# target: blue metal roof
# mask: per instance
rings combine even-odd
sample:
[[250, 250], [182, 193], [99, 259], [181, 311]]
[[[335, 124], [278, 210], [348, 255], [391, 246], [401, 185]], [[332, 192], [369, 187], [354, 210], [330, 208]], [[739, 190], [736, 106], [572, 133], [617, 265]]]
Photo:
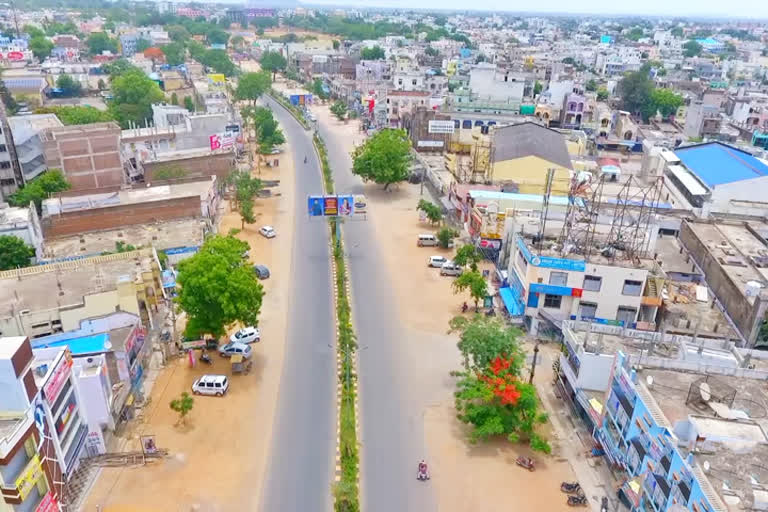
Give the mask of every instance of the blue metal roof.
[[711, 188], [719, 185], [768, 176], [768, 166], [764, 163], [748, 153], [731, 146], [718, 142], [712, 142], [676, 149], [675, 153], [685, 166], [702, 180], [705, 184]]
[[105, 344], [109, 341], [109, 335], [106, 333], [98, 333], [100, 334], [91, 335], [68, 339], [64, 339], [36, 346], [33, 348], [40, 348], [61, 347], [68, 346], [73, 355], [104, 352], [105, 348]]

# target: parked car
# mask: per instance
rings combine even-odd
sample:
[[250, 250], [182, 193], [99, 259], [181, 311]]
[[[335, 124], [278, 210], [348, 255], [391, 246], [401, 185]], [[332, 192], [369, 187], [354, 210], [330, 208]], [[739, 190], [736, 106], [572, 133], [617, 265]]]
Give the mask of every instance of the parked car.
[[246, 358], [250, 358], [252, 354], [252, 350], [250, 346], [243, 343], [237, 342], [231, 342], [224, 345], [219, 348], [219, 354], [223, 357], [229, 357], [235, 354], [239, 354]]
[[267, 238], [273, 238], [276, 236], [276, 232], [273, 227], [269, 226], [264, 226], [259, 229], [259, 233], [263, 236]]
[[229, 381], [225, 375], [206, 374], [197, 379], [193, 384], [192, 387], [193, 394], [200, 395], [209, 395], [222, 396], [227, 392]]
[[235, 343], [241, 343], [246, 344], [260, 341], [260, 331], [258, 328], [249, 326], [250, 327], [245, 327], [232, 334], [230, 338], [230, 342]]
[[270, 273], [269, 269], [265, 265], [255, 264], [253, 267], [254, 272], [261, 281], [270, 277]]
[[447, 275], [452, 276], [456, 276], [460, 275], [463, 271], [462, 267], [456, 264], [451, 260], [449, 260], [443, 264], [440, 270], [440, 275], [444, 276]]
[[417, 246], [423, 247], [424, 246], [437, 246], [439, 242], [437, 238], [434, 234], [419, 234], [417, 241]]
[[430, 256], [428, 262], [428, 266], [430, 267], [437, 268], [441, 268], [448, 260], [447, 258], [443, 256], [436, 255], [434, 256]]

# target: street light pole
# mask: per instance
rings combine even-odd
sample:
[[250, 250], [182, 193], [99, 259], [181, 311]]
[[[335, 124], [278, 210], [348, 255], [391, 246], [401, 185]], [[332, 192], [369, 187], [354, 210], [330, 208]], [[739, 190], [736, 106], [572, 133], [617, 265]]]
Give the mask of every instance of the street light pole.
[[529, 384], [533, 384], [533, 380], [534, 378], [537, 361], [539, 350], [539, 342], [537, 341], [534, 347], [534, 354], [533, 358], [532, 365], [529, 377]]

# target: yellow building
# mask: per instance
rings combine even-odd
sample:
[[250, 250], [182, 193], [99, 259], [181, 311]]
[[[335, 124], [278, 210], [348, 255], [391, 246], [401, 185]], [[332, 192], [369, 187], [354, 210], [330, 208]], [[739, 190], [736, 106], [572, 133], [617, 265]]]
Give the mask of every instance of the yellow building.
[[531, 122], [525, 123], [499, 128], [493, 131], [492, 162], [490, 180], [495, 184], [503, 184], [508, 191], [514, 190], [519, 193], [530, 194], [544, 194], [546, 189], [546, 181], [549, 168], [554, 170], [553, 181], [551, 191], [553, 195], [568, 195], [573, 168], [564, 136], [556, 131]]

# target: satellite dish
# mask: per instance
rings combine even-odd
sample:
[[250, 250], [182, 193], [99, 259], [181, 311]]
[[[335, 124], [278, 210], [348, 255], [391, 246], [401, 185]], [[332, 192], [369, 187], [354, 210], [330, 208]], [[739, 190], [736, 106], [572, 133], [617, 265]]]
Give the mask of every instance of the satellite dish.
[[652, 375], [648, 375], [646, 378], [647, 387], [649, 388], [652, 387], [654, 380]]
[[704, 402], [709, 402], [711, 398], [711, 393], [709, 385], [705, 382], [701, 382], [699, 386], [699, 390], [701, 397]]

